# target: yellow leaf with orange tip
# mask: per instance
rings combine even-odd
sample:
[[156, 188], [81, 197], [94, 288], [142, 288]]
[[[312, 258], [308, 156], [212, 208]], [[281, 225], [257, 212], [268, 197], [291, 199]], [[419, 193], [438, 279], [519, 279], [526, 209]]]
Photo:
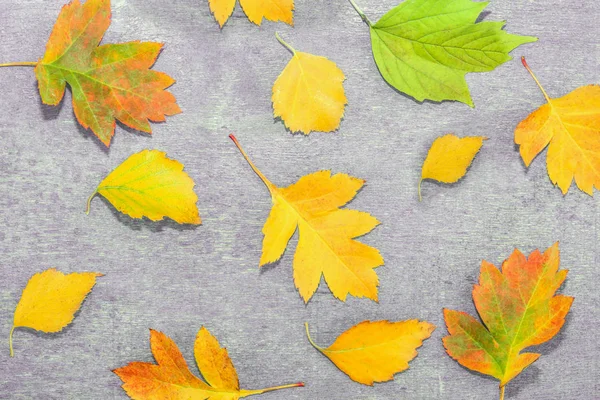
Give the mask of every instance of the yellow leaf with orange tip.
[[543, 253], [536, 250], [527, 257], [516, 249], [508, 259], [503, 262], [501, 270], [484, 260], [481, 266], [479, 283], [473, 287], [473, 299], [481, 322], [467, 313], [444, 309], [444, 315], [449, 335], [443, 338], [443, 344], [448, 354], [464, 367], [494, 377], [500, 381], [501, 400], [504, 396], [505, 386], [509, 382], [540, 357], [540, 353], [522, 352], [532, 346], [539, 345], [553, 338], [562, 328], [573, 301], [572, 297], [555, 294], [567, 277], [567, 270], [559, 270], [559, 250], [557, 243]]
[[340, 208], [353, 199], [357, 192], [364, 184], [363, 180], [341, 173], [331, 175], [331, 171], [320, 171], [304, 176], [297, 183], [285, 188], [276, 187], [254, 166], [233, 135], [229, 135], [252, 168], [265, 184], [271, 193], [273, 206], [263, 229], [264, 238], [260, 266], [277, 261], [282, 255], [291, 237], [298, 227], [299, 238], [293, 263], [295, 285], [304, 301], [308, 302], [318, 287], [322, 276], [336, 298], [345, 301], [347, 296], [366, 297], [377, 302], [379, 282], [374, 268], [383, 265], [384, 260], [377, 249], [359, 242], [353, 239], [371, 231], [380, 223], [377, 219], [365, 212]]
[[162, 333], [154, 330], [150, 330], [150, 346], [157, 364], [142, 362], [134, 362], [113, 371], [124, 383], [122, 387], [130, 398], [136, 400], [235, 400], [252, 395], [256, 395], [280, 389], [305, 386], [301, 383], [256, 390], [240, 390], [236, 371], [225, 349], [220, 347], [218, 342], [206, 328], [202, 327], [198, 333], [195, 343], [194, 350], [197, 365], [205, 381], [192, 374], [176, 344], [169, 337]]
[[530, 165], [533, 160], [542, 150], [548, 146], [547, 159], [547, 170], [551, 181], [560, 188], [563, 194], [567, 193], [574, 179], [579, 189], [592, 196], [594, 187], [600, 189], [600, 85], [583, 86], [560, 98], [554, 99], [549, 97], [527, 64], [525, 58], [521, 58], [523, 63], [544, 94], [547, 103], [532, 113], [518, 125], [515, 131], [515, 143], [520, 146], [520, 154], [526, 166]]
[[[264, 18], [271, 21], [281, 21], [293, 26], [293, 20], [294, 0], [240, 0], [240, 4], [245, 13], [250, 21], [260, 26]], [[231, 15], [236, 4], [236, 0], [208, 0], [210, 9], [221, 28], [225, 24]]]
[[10, 332], [9, 339], [10, 354], [13, 356], [12, 336], [15, 329], [20, 328], [29, 328], [48, 333], [59, 332], [73, 320], [75, 312], [79, 309], [82, 303], [95, 284], [97, 278], [103, 274], [90, 272], [64, 274], [52, 268], [32, 276], [24, 289], [20, 300], [15, 310], [13, 326]]
[[452, 134], [448, 134], [436, 139], [432, 144], [422, 168], [422, 175], [419, 184], [419, 199], [421, 199], [421, 184], [423, 180], [430, 179], [445, 183], [452, 183], [456, 182], [464, 176], [473, 159], [479, 151], [486, 137], [470, 137], [460, 138]]
[[292, 132], [301, 132], [308, 135], [311, 131], [331, 132], [337, 129], [344, 114], [344, 109], [347, 102], [343, 85], [345, 76], [335, 63], [323, 57], [297, 51], [287, 44], [277, 35], [278, 40], [292, 52], [293, 57], [275, 82], [272, 91], [272, 99], [275, 118], [280, 117], [288, 129]]
[[144, 150], [131, 156], [108, 175], [99, 185], [96, 190], [89, 198], [87, 212], [89, 213], [91, 201], [96, 194], [102, 195], [117, 209], [133, 218], [139, 218], [146, 217], [153, 221], [157, 221], [167, 217], [181, 224], [200, 224], [201, 222], [196, 203], [198, 196], [193, 192], [194, 183], [187, 173], [183, 172], [184, 165], [166, 157], [166, 153], [155, 150]]
[[392, 380], [395, 374], [409, 368], [409, 362], [418, 355], [416, 349], [422, 345], [423, 341], [430, 337], [436, 326], [424, 321], [415, 320], [392, 322], [386, 320], [378, 321], [364, 321], [352, 327], [340, 335], [330, 347], [323, 348], [315, 344], [311, 338], [306, 323], [306, 333], [311, 344], [353, 380], [366, 385], [371, 385], [375, 382], [382, 382]]

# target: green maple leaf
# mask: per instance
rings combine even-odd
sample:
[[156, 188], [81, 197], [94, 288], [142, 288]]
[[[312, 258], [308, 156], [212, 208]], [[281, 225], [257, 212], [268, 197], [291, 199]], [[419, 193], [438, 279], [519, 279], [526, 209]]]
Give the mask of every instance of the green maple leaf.
[[393, 87], [419, 101], [427, 99], [435, 101], [456, 100], [474, 106], [465, 78], [466, 73], [490, 71], [513, 58], [507, 54], [522, 44], [537, 41], [536, 37], [513, 35], [502, 30], [505, 22], [475, 22], [488, 3], [468, 0], [406, 0], [385, 14], [377, 23], [373, 24], [355, 4], [350, 0], [362, 19], [369, 25], [374, 59], [384, 79]]

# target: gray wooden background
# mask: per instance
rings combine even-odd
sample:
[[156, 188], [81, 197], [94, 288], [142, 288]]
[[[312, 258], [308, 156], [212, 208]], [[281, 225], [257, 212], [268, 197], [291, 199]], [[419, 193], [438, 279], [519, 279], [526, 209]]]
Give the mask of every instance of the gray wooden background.
[[[7, 339], [14, 309], [30, 275], [53, 266], [65, 272], [89, 270], [105, 272], [73, 323], [60, 334], [40, 334], [24, 330], [15, 331], [15, 357], [10, 360], [6, 340], [0, 348], [0, 399], [126, 399], [120, 380], [111, 370], [134, 360], [151, 361], [148, 328], [164, 331], [177, 342], [194, 373], [193, 342], [198, 329], [204, 325], [228, 348], [245, 389], [302, 381], [307, 387], [263, 395], [266, 399], [496, 399], [497, 381], [466, 370], [445, 355], [440, 338], [446, 334], [441, 308], [445, 307], [474, 312], [471, 294], [482, 258], [498, 264], [517, 246], [527, 253], [560, 240], [562, 266], [571, 270], [562, 292], [576, 298], [563, 331], [540, 349], [542, 357], [507, 387], [507, 399], [600, 399], [598, 281], [600, 268], [598, 201], [573, 188], [564, 198], [547, 177], [544, 153], [526, 170], [513, 143], [513, 127], [545, 100], [517, 58], [524, 54], [551, 96], [559, 97], [581, 85], [600, 82], [599, 3], [594, 1], [530, 0], [492, 1], [485, 20], [508, 20], [507, 31], [540, 37], [540, 41], [515, 50], [516, 59], [492, 72], [467, 76], [476, 108], [457, 103], [419, 104], [393, 90], [381, 78], [372, 59], [368, 29], [346, 0], [296, 0], [295, 27], [267, 22], [260, 28], [250, 23], [239, 7], [221, 32], [210, 14], [206, 0], [113, 0], [113, 21], [104, 43], [149, 39], [167, 44], [155, 67], [178, 80], [171, 89], [184, 112], [154, 126], [152, 137], [118, 127], [110, 151], [75, 122], [68, 94], [59, 108], [41, 105], [32, 68], [0, 68], [0, 277], [0, 335]], [[379, 304], [363, 299], [335, 300], [324, 283], [306, 307], [293, 286], [291, 267], [295, 238], [279, 265], [259, 271], [257, 267], [261, 248], [261, 228], [271, 207], [268, 193], [226, 136], [233, 131], [255, 162], [276, 185], [290, 185], [303, 175], [322, 168], [366, 178], [367, 183], [350, 207], [370, 212], [383, 224], [361, 240], [380, 248], [387, 264], [377, 270], [381, 281]], [[99, 198], [94, 199], [90, 216], [84, 215], [85, 201], [101, 179], [129, 155], [146, 148], [157, 148], [183, 163], [195, 182], [203, 225], [189, 229], [169, 222], [136, 221], [120, 214]], [[407, 370], [390, 382], [368, 387], [352, 381], [306, 342], [303, 323], [309, 321], [314, 339], [325, 346], [349, 326], [366, 319], [398, 319], [422, 318], [439, 326]], [[272, 117], [271, 86], [291, 56], [273, 37], [276, 30], [297, 49], [329, 57], [348, 75], [345, 86], [349, 104], [339, 132], [331, 134], [292, 135]], [[0, 61], [35, 61], [40, 57], [63, 0], [0, 0]], [[433, 139], [448, 132], [489, 137], [464, 180], [453, 186], [423, 183], [423, 202], [417, 202], [417, 186], [421, 165]], [[399, 0], [359, 0], [365, 12], [375, 21]]]

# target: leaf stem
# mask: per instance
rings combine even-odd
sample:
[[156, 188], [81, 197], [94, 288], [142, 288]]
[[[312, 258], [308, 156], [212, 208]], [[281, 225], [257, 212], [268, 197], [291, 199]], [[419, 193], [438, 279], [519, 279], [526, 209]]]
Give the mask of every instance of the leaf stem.
[[500, 386], [500, 396], [499, 400], [504, 400], [505, 394], [505, 384], [504, 386]]
[[363, 21], [370, 27], [372, 26], [372, 22], [369, 19], [362, 11], [358, 6], [353, 0], [349, 0], [351, 4], [356, 11], [360, 16]]
[[34, 67], [39, 63], [35, 62], [12, 62], [8, 63], [4, 63], [0, 64], [0, 67], [9, 67], [28, 66], [32, 66]]
[[262, 389], [254, 390], [240, 390], [240, 397], [244, 397], [252, 395], [262, 394], [268, 392], [284, 389], [298, 387], [303, 387], [305, 386], [303, 382], [299, 382], [297, 383], [289, 384]]
[[521, 59], [523, 65], [527, 70], [530, 74], [544, 95], [548, 103], [552, 101], [541, 84], [529, 66], [524, 56], [522, 56]]
[[422, 201], [421, 188], [421, 184], [423, 181], [423, 179], [420, 179], [418, 185], [418, 195], [420, 203]]
[[277, 187], [271, 183], [253, 163], [250, 159], [237, 140], [237, 138], [232, 134], [230, 134], [229, 137], [234, 143], [240, 152], [246, 160], [253, 170], [260, 178], [267, 187], [272, 195], [273, 195]]
[[305, 322], [305, 328], [307, 337], [311, 345], [321, 352], [323, 352], [324, 349], [316, 344], [312, 339], [309, 332], [309, 327], [307, 322]]
[[13, 344], [13, 333], [16, 327], [14, 326], [13, 326], [10, 331], [9, 336], [9, 343], [10, 357], [14, 357]]
[[294, 48], [282, 39], [278, 33], [277, 31], [275, 34], [275, 35], [278, 41], [285, 47], [294, 55], [296, 54], [296, 52]]
[[87, 202], [86, 215], [89, 215], [91, 206], [91, 202], [92, 200], [98, 192], [96, 191], [89, 196]]

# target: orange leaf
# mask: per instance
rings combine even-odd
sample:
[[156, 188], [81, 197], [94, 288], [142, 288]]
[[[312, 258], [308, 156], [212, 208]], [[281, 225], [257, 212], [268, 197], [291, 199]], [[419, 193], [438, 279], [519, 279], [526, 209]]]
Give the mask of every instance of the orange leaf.
[[600, 188], [600, 129], [600, 85], [589, 85], [578, 88], [561, 98], [551, 99], [547, 94], [523, 58], [522, 63], [530, 73], [542, 91], [546, 99], [547, 103], [532, 113], [518, 125], [515, 131], [515, 143], [520, 146], [520, 153], [526, 166], [530, 165], [533, 160], [548, 145], [547, 162], [548, 174], [552, 182], [560, 188], [563, 194], [567, 193], [574, 179], [579, 189], [592, 196], [594, 187]]
[[49, 39], [44, 56], [38, 61], [35, 70], [42, 102], [51, 105], [59, 104], [64, 95], [66, 83], [71, 87], [74, 112], [81, 125], [92, 130], [105, 145], [109, 147], [117, 120], [136, 130], [151, 133], [150, 121], [164, 121], [166, 115], [173, 115], [181, 112], [173, 95], [165, 90], [175, 81], [164, 73], [150, 70], [162, 48], [160, 43], [138, 41], [119, 44], [107, 44], [98, 46], [111, 21], [110, 0], [87, 0], [82, 6], [79, 0], [74, 0], [62, 8]]
[[198, 333], [195, 345], [195, 356], [198, 367], [206, 382], [191, 373], [180, 351], [175, 343], [163, 333], [150, 329], [150, 341], [151, 349], [157, 364], [141, 362], [134, 362], [113, 371], [124, 382], [123, 387], [129, 397], [135, 400], [156, 400], [160, 399], [183, 400], [197, 399], [228, 400], [236, 400], [240, 398], [286, 388], [305, 386], [299, 383], [257, 390], [240, 390], [236, 371], [226, 351], [209, 332], [203, 326]]
[[444, 317], [450, 334], [442, 339], [448, 354], [466, 368], [492, 376], [499, 380], [502, 393], [506, 384], [539, 358], [540, 354], [534, 353], [521, 353], [525, 348], [546, 342], [556, 335], [563, 325], [567, 314], [573, 301], [572, 297], [555, 294], [567, 276], [567, 270], [559, 270], [559, 252], [557, 243], [542, 254], [537, 249], [527, 258], [517, 250], [502, 264], [502, 271], [486, 261], [482, 261], [479, 284], [474, 286], [473, 299], [482, 323], [466, 313], [452, 310], [444, 310]]

